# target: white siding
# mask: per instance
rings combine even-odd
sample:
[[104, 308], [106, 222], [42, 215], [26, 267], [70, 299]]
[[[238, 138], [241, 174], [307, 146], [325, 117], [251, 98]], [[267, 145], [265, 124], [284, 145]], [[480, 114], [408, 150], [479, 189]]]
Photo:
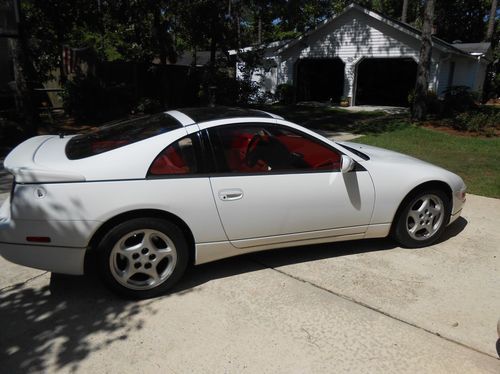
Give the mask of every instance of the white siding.
[[[418, 61], [420, 42], [414, 37], [387, 25], [380, 21], [353, 9], [303, 40], [296, 45], [283, 53], [282, 60], [278, 74], [278, 83], [288, 83], [293, 84], [295, 63], [300, 58], [327, 58], [338, 57], [342, 59], [345, 64], [345, 72], [344, 95], [353, 97], [353, 93], [355, 72], [357, 63], [363, 58], [412, 58]], [[431, 89], [435, 83], [435, 68], [431, 75]]]
[[438, 95], [439, 96], [443, 96], [444, 92], [448, 87], [448, 83], [451, 71], [451, 60], [448, 58], [444, 59], [442, 59], [439, 63], [439, 70], [436, 88], [435, 90]]
[[471, 89], [476, 92], [482, 92], [484, 87], [483, 88], [484, 85], [488, 63], [487, 62], [483, 60], [484, 61], [478, 61], [476, 66], [477, 68], [475, 77], [474, 84]]
[[451, 70], [451, 64], [454, 63], [455, 67], [453, 77], [451, 84], [453, 86], [466, 86], [475, 92], [480, 92], [482, 91], [486, 73], [487, 63], [486, 61], [463, 57], [454, 57], [452, 58], [448, 58], [444, 61], [440, 63], [441, 68], [439, 74], [438, 87], [437, 91], [439, 95], [443, 95], [445, 90], [448, 89]]
[[462, 86], [473, 87], [473, 79], [475, 67], [476, 64], [474, 60], [470, 59], [456, 59], [455, 71], [453, 83], [454, 86]]
[[466, 58], [456, 59], [455, 77], [454, 78], [453, 85], [458, 86], [465, 86], [469, 87], [473, 91], [478, 92], [482, 92], [486, 71], [487, 65], [484, 60]]

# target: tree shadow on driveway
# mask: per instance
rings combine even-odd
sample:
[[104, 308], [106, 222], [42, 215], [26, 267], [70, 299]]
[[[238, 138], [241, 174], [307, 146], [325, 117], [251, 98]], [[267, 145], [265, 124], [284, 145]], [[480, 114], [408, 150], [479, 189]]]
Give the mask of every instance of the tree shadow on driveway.
[[52, 274], [50, 284], [34, 281], [27, 284], [21, 284], [2, 290], [0, 296], [0, 318], [2, 329], [0, 336], [0, 358], [2, 372], [11, 373], [49, 372], [62, 370], [67, 371], [75, 371], [81, 361], [94, 352], [117, 341], [126, 340], [133, 332], [142, 328], [143, 322], [138, 313], [147, 308], [151, 308], [147, 304], [131, 303], [117, 298], [102, 287], [98, 280], [91, 276], [75, 277]]
[[[0, 359], [2, 371], [8, 373], [21, 373], [56, 371], [60, 370], [73, 371], [77, 370], [81, 361], [104, 348], [116, 342], [125, 341], [143, 327], [148, 314], [154, 314], [159, 312], [153, 300], [136, 302], [119, 299], [105, 289], [95, 274], [79, 277], [52, 274], [49, 285], [36, 279], [24, 284], [20, 284], [0, 291], [0, 318], [2, 329], [0, 335]], [[227, 259], [191, 268], [178, 285], [167, 295], [159, 299], [167, 298], [171, 295], [183, 295], [196, 289], [210, 281], [275, 267], [370, 252], [386, 251], [396, 248], [396, 244], [387, 239], [376, 239], [297, 247], [251, 254]], [[463, 217], [447, 229], [441, 241], [446, 240], [458, 234], [465, 228], [467, 221]]]

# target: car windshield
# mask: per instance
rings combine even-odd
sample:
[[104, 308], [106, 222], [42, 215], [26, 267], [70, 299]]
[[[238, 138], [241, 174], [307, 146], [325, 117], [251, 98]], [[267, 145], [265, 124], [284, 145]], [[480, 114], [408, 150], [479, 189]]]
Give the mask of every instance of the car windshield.
[[88, 134], [75, 136], [68, 143], [66, 147], [66, 156], [72, 160], [85, 158], [105, 152], [136, 142], [170, 131], [181, 127], [181, 124], [173, 117], [165, 112], [157, 114], [128, 120], [104, 126]]

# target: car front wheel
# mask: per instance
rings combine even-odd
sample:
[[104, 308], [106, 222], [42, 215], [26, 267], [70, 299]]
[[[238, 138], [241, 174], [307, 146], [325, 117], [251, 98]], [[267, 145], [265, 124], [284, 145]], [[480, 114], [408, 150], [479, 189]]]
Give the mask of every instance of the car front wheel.
[[158, 296], [174, 285], [184, 273], [188, 262], [188, 250], [186, 241], [182, 232], [177, 226], [169, 222], [156, 218], [137, 218], [117, 225], [107, 233], [100, 243], [98, 250], [98, 265], [100, 274], [108, 286], [114, 291], [123, 297], [141, 299]]
[[400, 210], [397, 215], [394, 229], [393, 236], [402, 246], [413, 248], [423, 247], [430, 245], [440, 238], [449, 220], [451, 209], [451, 205], [447, 196], [443, 191], [437, 190], [424, 190], [413, 194], [403, 202]]

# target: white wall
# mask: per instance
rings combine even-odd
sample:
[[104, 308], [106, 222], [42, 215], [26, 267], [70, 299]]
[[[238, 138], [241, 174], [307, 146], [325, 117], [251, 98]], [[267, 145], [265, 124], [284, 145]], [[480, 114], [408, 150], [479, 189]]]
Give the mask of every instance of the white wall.
[[440, 63], [438, 86], [437, 91], [438, 95], [443, 95], [445, 90], [448, 89], [452, 62], [455, 64], [453, 79], [451, 83], [452, 86], [466, 86], [475, 92], [482, 92], [487, 68], [487, 62], [483, 59], [476, 59], [464, 57], [458, 57], [454, 56], [448, 58]]

